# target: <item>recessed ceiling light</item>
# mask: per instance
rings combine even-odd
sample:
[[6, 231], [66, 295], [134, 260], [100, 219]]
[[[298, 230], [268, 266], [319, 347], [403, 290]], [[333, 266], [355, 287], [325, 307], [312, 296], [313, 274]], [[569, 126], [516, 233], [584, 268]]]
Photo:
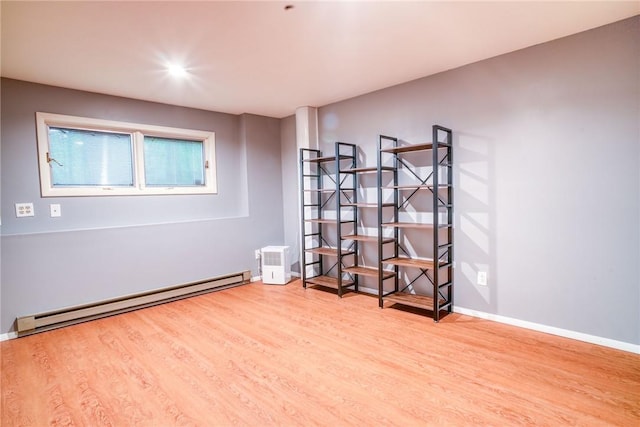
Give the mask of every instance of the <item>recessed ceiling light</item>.
[[167, 65], [167, 67], [168, 73], [177, 78], [183, 78], [187, 76], [187, 71], [183, 66], [178, 64], [173, 63]]

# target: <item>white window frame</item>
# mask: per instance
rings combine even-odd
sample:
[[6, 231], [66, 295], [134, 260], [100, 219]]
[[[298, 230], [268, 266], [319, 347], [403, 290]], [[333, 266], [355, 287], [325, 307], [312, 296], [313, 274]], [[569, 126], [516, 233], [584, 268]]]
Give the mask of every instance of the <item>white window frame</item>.
[[[95, 196], [150, 195], [217, 194], [215, 143], [215, 132], [123, 122], [81, 117], [40, 112], [36, 112], [38, 152], [41, 190], [42, 197]], [[56, 127], [107, 132], [114, 132], [130, 134], [133, 142], [133, 174], [134, 182], [132, 186], [123, 187], [95, 186], [76, 186], [56, 187], [52, 186], [49, 152], [49, 127]], [[146, 186], [144, 166], [144, 136], [202, 141], [204, 148], [205, 169], [204, 167], [205, 184], [201, 186], [176, 186], [172, 187], [152, 186]]]

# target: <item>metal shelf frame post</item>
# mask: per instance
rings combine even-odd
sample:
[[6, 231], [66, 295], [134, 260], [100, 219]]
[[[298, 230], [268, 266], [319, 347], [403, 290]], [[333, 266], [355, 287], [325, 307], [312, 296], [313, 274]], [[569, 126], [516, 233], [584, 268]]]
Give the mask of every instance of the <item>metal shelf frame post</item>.
[[[341, 201], [345, 200], [350, 203], [357, 203], [357, 195], [355, 179], [355, 175], [344, 172], [344, 168], [349, 169], [355, 168], [356, 160], [356, 145], [343, 142], [335, 142], [335, 184], [337, 241], [336, 239], [337, 258], [338, 294], [341, 298], [343, 294], [344, 259], [342, 243], [343, 225], [351, 223], [354, 227], [357, 223], [357, 209], [351, 209], [350, 218], [346, 220], [342, 216], [343, 202]], [[347, 252], [347, 256], [357, 257], [358, 252], [357, 241], [354, 241], [353, 246]], [[350, 275], [350, 280], [353, 284], [355, 292], [358, 292], [358, 278], [356, 274], [354, 277]]]
[[[453, 277], [453, 219], [453, 145], [452, 130], [435, 124], [432, 128], [432, 139], [433, 143], [432, 156], [433, 174], [432, 178], [433, 186], [432, 192], [434, 227], [433, 250], [435, 265], [433, 272], [434, 319], [437, 323], [440, 319], [440, 312], [445, 306], [448, 312], [452, 312], [453, 302], [453, 291], [452, 287]], [[444, 246], [440, 244], [440, 212], [443, 207], [446, 211], [446, 224], [447, 238]], [[447, 195], [444, 201], [440, 196], [440, 177], [441, 171], [445, 177], [445, 190]], [[444, 261], [447, 272], [446, 277], [447, 283], [442, 285], [440, 261]], [[446, 287], [446, 296], [442, 295], [442, 287]], [[444, 157], [440, 158], [440, 151], [445, 151]]]
[[[384, 276], [384, 261], [390, 258], [395, 258], [399, 256], [398, 244], [399, 232], [398, 228], [394, 228], [393, 233], [393, 253], [391, 257], [384, 257], [385, 244], [390, 242], [385, 242], [384, 237], [384, 229], [382, 225], [384, 221], [384, 196], [383, 192], [384, 188], [382, 179], [385, 168], [383, 156], [384, 152], [385, 142], [390, 142], [392, 147], [397, 147], [399, 142], [397, 138], [384, 135], [379, 135], [377, 155], [377, 188], [378, 196], [377, 200], [378, 206], [378, 269], [380, 273], [378, 277], [378, 292], [379, 308], [383, 307], [383, 299], [385, 295], [384, 288], [384, 281], [392, 277], [394, 281], [394, 292], [399, 291], [399, 266], [393, 265], [393, 276]], [[394, 187], [398, 185], [398, 161], [395, 155], [391, 159], [391, 165], [386, 165], [392, 170], [392, 184]], [[393, 190], [393, 221], [397, 221], [399, 209], [398, 208], [399, 199], [398, 190]]]

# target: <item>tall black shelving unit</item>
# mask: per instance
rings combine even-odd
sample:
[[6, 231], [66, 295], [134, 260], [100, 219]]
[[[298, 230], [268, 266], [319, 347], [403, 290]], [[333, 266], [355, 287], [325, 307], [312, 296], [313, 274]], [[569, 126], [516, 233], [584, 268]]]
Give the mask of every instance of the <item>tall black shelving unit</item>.
[[[375, 264], [367, 265], [361, 265], [359, 259], [364, 257], [363, 245], [384, 245], [393, 242], [392, 238], [384, 237], [378, 233], [374, 234], [366, 229], [375, 225], [377, 229], [377, 222], [368, 226], [363, 220], [364, 215], [359, 214], [363, 211], [374, 211], [380, 208], [379, 203], [366, 200], [360, 201], [357, 194], [359, 189], [365, 189], [361, 181], [363, 175], [372, 174], [376, 174], [378, 170], [377, 166], [369, 167], [358, 167], [354, 164], [353, 166], [340, 169], [342, 174], [351, 175], [350, 183], [356, 190], [352, 201], [343, 204], [343, 206], [353, 209], [353, 217], [357, 220], [351, 233], [340, 235], [343, 241], [351, 242], [355, 255], [353, 264], [342, 270], [353, 276], [357, 282], [359, 276], [364, 276], [379, 279], [380, 275], [380, 268], [376, 257]], [[393, 272], [382, 272], [385, 279], [393, 276]], [[393, 207], [393, 203], [382, 203], [383, 208]], [[382, 167], [383, 171], [393, 171], [392, 167]]]
[[[346, 258], [355, 256], [356, 246], [352, 245], [346, 248], [342, 246], [342, 235], [345, 227], [355, 228], [357, 218], [355, 212], [343, 212], [343, 203], [350, 203], [357, 199], [354, 183], [348, 184], [349, 175], [341, 172], [342, 168], [354, 168], [356, 159], [355, 145], [339, 142], [335, 142], [335, 155], [323, 156], [319, 149], [300, 149], [300, 164], [301, 214], [302, 221], [301, 230], [302, 264], [301, 269], [303, 286], [320, 286], [336, 289], [340, 298], [349, 287], [358, 290], [357, 278], [344, 271]], [[327, 214], [334, 208], [335, 218]]]
[[[434, 321], [439, 322], [442, 311], [451, 312], [453, 305], [453, 257], [454, 253], [453, 226], [453, 161], [452, 130], [434, 124], [432, 128], [432, 142], [412, 145], [401, 144], [397, 138], [383, 135], [379, 137], [378, 154], [378, 236], [393, 235], [393, 248], [386, 248], [382, 240], [379, 241], [379, 271], [393, 272], [392, 276], [380, 275], [378, 280], [379, 306], [384, 307], [384, 301], [429, 310], [433, 313]], [[390, 166], [393, 171], [391, 182], [383, 182], [383, 170]], [[431, 220], [427, 219], [429, 212], [419, 212], [411, 207], [416, 205], [420, 208], [430, 208]], [[393, 201], [391, 212], [384, 209], [383, 202], [388, 199]], [[430, 253], [417, 253], [416, 248], [425, 250], [424, 246], [430, 247]], [[420, 278], [426, 278], [427, 286], [417, 286]], [[425, 239], [430, 239], [430, 245], [425, 245]]]

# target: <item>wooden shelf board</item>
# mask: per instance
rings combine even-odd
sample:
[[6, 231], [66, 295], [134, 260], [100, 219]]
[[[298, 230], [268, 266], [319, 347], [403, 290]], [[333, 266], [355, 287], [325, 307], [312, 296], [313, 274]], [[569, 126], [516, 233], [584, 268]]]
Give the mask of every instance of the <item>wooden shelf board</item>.
[[344, 240], [355, 240], [369, 242], [377, 242], [377, 236], [373, 236], [354, 234], [351, 234], [342, 236], [343, 241]]
[[[343, 241], [344, 240], [354, 240], [366, 242], [371, 242], [376, 243], [378, 242], [378, 238], [377, 236], [373, 236], [357, 234], [349, 234], [351, 235], [346, 235], [342, 236]], [[390, 242], [394, 240], [393, 238], [383, 238], [383, 243], [385, 243]]]
[[[379, 204], [375, 203], [362, 203], [358, 202], [360, 203], [344, 203], [340, 206], [347, 207], [370, 208], [377, 208]], [[383, 202], [382, 207], [391, 207], [395, 205], [392, 203], [384, 203]]]
[[[349, 173], [351, 172], [356, 173], [366, 173], [377, 172], [378, 168], [375, 166], [371, 167], [360, 167], [342, 170], [342, 172]], [[389, 166], [384, 166], [380, 168], [383, 171], [393, 171], [393, 167]]]
[[[434, 309], [434, 300], [432, 297], [421, 295], [411, 294], [403, 292], [397, 292], [383, 297], [383, 300], [404, 305], [428, 310], [433, 311]], [[441, 305], [446, 302], [442, 299], [439, 301]]]
[[307, 252], [314, 253], [322, 255], [335, 256], [337, 256], [337, 249], [333, 248], [323, 247], [318, 247], [316, 248], [309, 248], [305, 250]]
[[358, 168], [353, 168], [342, 170], [342, 172], [346, 172], [347, 173], [351, 172], [358, 173], [377, 172], [377, 167], [356, 167]]
[[434, 261], [431, 259], [411, 258], [403, 257], [398, 257], [385, 260], [381, 262], [388, 264], [401, 266], [406, 267], [412, 267], [424, 269], [434, 269]]
[[[338, 279], [334, 277], [328, 276], [318, 276], [311, 278], [306, 278], [306, 283], [309, 284], [322, 286], [334, 289], [338, 289]], [[342, 288], [347, 287], [353, 286], [354, 282], [350, 280], [343, 280]]]
[[[302, 160], [305, 162], [314, 163], [316, 163], [334, 161], [336, 160], [336, 156], [321, 156], [323, 157], [319, 157], [307, 159]], [[351, 159], [353, 157], [344, 155], [340, 155], [339, 158], [341, 160], [347, 159]]]
[[[349, 273], [366, 276], [375, 277], [377, 278], [379, 275], [379, 269], [374, 267], [358, 266], [351, 267], [345, 268], [341, 271]], [[395, 272], [385, 271], [383, 277], [385, 278], [392, 277]]]
[[[356, 234], [349, 234], [351, 235], [346, 235], [342, 236], [343, 241], [344, 240], [355, 240], [365, 242], [377, 243], [378, 242], [378, 238], [377, 236], [373, 236]], [[395, 240], [391, 237], [387, 237], [382, 239], [382, 243], [387, 243], [392, 242]]]
[[390, 222], [388, 223], [382, 223], [381, 225], [383, 226], [401, 228], [408, 228], [429, 229], [433, 229], [433, 224], [422, 223], [404, 222]]
[[433, 143], [420, 143], [422, 144], [405, 145], [403, 146], [381, 149], [382, 152], [389, 153], [397, 153], [410, 152], [415, 151], [428, 150], [433, 148]]
[[[313, 253], [322, 255], [333, 256], [337, 256], [337, 250], [336, 248], [324, 247], [318, 247], [316, 248], [309, 248], [305, 249], [305, 252]], [[349, 249], [342, 249], [341, 255], [344, 256], [351, 255], [355, 252], [354, 251]]]

